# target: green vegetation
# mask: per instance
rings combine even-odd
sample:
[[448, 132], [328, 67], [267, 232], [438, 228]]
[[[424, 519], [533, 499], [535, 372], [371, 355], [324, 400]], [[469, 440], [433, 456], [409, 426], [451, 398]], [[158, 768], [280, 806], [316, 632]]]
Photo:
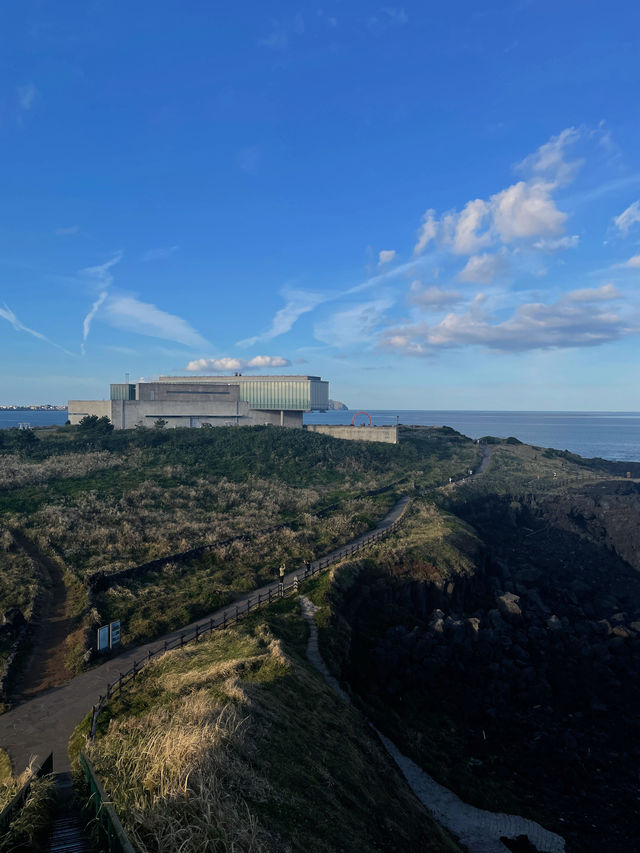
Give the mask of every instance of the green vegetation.
[[[47, 847], [48, 837], [54, 810], [55, 796], [54, 784], [52, 778], [46, 777], [32, 783], [24, 806], [18, 811], [5, 833], [0, 835], [0, 853], [24, 853], [44, 851]], [[0, 749], [0, 811], [7, 806], [22, 787], [34, 775], [31, 765], [18, 777], [13, 776], [9, 759], [6, 753]]]
[[312, 560], [351, 540], [372, 527], [389, 511], [395, 499], [395, 495], [385, 494], [344, 502], [338, 509], [320, 518], [305, 513], [289, 527], [218, 547], [203, 555], [183, 562], [172, 562], [159, 569], [153, 569], [112, 586], [95, 597], [94, 604], [100, 616], [100, 624], [117, 619], [121, 620], [124, 643], [135, 644], [187, 624], [230, 602], [236, 595], [278, 580], [278, 567], [283, 563], [290, 569], [301, 566], [304, 560]]
[[[102, 418], [93, 418], [76, 427], [34, 431], [5, 430], [0, 433], [0, 515], [6, 526], [26, 534], [40, 552], [54, 559], [62, 568], [68, 593], [67, 615], [74, 619], [68, 663], [74, 670], [82, 663], [85, 631], [98, 620], [121, 618], [125, 641], [134, 642], [200, 617], [239, 592], [271, 579], [273, 570], [283, 560], [289, 564], [320, 555], [374, 525], [383, 514], [390, 498], [364, 499], [364, 493], [402, 480], [407, 488], [434, 485], [478, 462], [478, 447], [451, 429], [406, 428], [399, 446], [343, 441], [304, 431], [266, 427], [195, 430], [139, 429], [112, 432]], [[98, 572], [108, 573], [239, 535], [248, 539], [186, 563], [176, 563], [120, 584], [90, 603], [83, 584], [88, 575]], [[27, 615], [39, 582], [34, 567], [12, 543], [0, 555], [7, 579], [0, 589], [0, 608], [16, 604]], [[276, 535], [259, 537], [259, 531], [283, 522], [292, 525]], [[338, 502], [340, 506], [320, 521], [313, 514]], [[26, 453], [23, 435], [30, 434]]]
[[238, 626], [197, 645], [170, 653], [146, 669], [134, 687], [109, 705], [100, 719], [97, 739], [89, 753], [135, 846], [141, 851], [166, 849], [271, 851], [402, 850], [454, 851], [458, 849], [413, 797], [404, 781], [358, 712], [340, 701], [303, 657], [307, 629], [296, 600], [286, 599]]

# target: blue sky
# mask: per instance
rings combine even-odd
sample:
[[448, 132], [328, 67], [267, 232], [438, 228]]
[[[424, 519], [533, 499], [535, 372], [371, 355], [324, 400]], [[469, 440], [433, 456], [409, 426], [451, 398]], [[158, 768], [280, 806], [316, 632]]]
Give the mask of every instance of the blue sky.
[[352, 407], [397, 408], [640, 410], [640, 145], [640, 6], [633, 2], [513, 0], [383, 5], [373, 2], [265, 3], [159, 2], [4, 0], [0, 12], [0, 144], [2, 175], [0, 202], [0, 404], [105, 397], [109, 382], [172, 373], [312, 373], [330, 380], [331, 395]]

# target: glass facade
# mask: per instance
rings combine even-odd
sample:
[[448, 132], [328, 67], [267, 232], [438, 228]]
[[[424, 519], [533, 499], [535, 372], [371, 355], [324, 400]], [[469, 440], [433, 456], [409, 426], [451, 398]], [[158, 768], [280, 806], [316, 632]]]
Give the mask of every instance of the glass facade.
[[328, 383], [313, 379], [296, 378], [248, 379], [240, 381], [240, 398], [249, 403], [250, 407], [256, 409], [308, 411], [314, 409], [328, 409]]
[[235, 376], [213, 377], [202, 377], [160, 377], [160, 381], [198, 383], [205, 385], [214, 383], [219, 384], [238, 385], [240, 390], [240, 400], [248, 403], [252, 409], [265, 410], [303, 411], [318, 410], [328, 410], [328, 382], [313, 376], [281, 376], [265, 377]]
[[123, 383], [125, 384], [110, 384], [110, 400], [136, 400], [136, 388], [135, 384]]

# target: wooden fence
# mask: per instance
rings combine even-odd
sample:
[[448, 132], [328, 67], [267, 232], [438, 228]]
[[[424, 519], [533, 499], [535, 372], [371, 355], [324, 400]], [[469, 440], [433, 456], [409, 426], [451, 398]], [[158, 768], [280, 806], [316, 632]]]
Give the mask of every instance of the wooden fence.
[[[147, 571], [159, 569], [172, 562], [180, 563], [228, 545], [238, 541], [245, 541], [290, 527], [296, 523], [296, 519], [276, 524], [249, 534], [238, 534], [225, 539], [192, 547], [184, 551], [161, 557], [154, 560], [128, 567], [115, 572], [97, 571], [87, 576], [84, 582], [90, 594], [108, 589], [112, 585], [134, 577]], [[378, 488], [366, 491], [345, 500], [355, 500], [379, 495], [399, 487], [407, 482], [408, 475], [394, 482]], [[315, 517], [321, 518], [338, 509], [344, 501], [339, 501], [310, 514]]]
[[342, 547], [328, 556], [318, 560], [306, 567], [301, 567], [298, 574], [288, 575], [284, 582], [273, 585], [265, 591], [260, 591], [235, 606], [228, 609], [218, 616], [198, 624], [194, 628], [181, 632], [179, 636], [162, 644], [137, 661], [115, 681], [107, 684], [105, 694], [100, 696], [98, 703], [94, 705], [89, 739], [94, 740], [99, 715], [106, 703], [126, 686], [135, 680], [144, 667], [155, 658], [169, 651], [199, 640], [217, 630], [223, 630], [229, 626], [235, 624], [255, 610], [268, 604], [277, 599], [298, 591], [300, 583], [336, 562], [360, 551], [372, 542], [377, 541], [395, 530], [404, 517], [410, 504], [408, 497], [400, 514], [391, 524], [379, 527], [363, 535], [355, 542]]

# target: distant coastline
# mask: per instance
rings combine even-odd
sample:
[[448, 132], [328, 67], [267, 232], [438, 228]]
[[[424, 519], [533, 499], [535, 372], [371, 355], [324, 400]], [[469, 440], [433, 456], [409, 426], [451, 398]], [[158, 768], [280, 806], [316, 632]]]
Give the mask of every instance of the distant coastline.
[[67, 411], [67, 406], [63, 405], [42, 404], [40, 405], [27, 405], [23, 406], [19, 405], [0, 405], [0, 411]]

